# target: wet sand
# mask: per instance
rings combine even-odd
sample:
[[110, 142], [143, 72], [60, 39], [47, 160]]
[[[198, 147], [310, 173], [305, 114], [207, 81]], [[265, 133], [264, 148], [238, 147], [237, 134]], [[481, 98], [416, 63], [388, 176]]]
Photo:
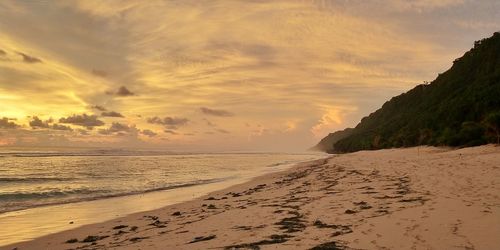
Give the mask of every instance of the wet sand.
[[299, 165], [287, 171], [271, 174], [186, 202], [147, 212], [138, 213], [101, 223], [88, 225], [1, 248], [2, 249], [127, 249], [393, 249], [498, 249], [500, 245], [500, 163], [500, 148], [490, 145], [456, 150], [428, 147], [366, 151], [336, 156]]

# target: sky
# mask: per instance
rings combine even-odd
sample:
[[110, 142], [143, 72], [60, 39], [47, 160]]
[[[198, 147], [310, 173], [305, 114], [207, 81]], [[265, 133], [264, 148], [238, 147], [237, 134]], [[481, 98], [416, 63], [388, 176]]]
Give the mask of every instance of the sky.
[[138, 1], [118, 0], [19, 1], [1, 0], [0, 5], [0, 146], [31, 147], [110, 147], [151, 148], [186, 151], [302, 151], [312, 146], [328, 133], [356, 125], [361, 118], [380, 108], [385, 101], [426, 81], [431, 81], [473, 46], [474, 41], [488, 37], [500, 29], [500, 1], [494, 0], [386, 0], [276, 1], [254, 0], [241, 1], [227, 0]]

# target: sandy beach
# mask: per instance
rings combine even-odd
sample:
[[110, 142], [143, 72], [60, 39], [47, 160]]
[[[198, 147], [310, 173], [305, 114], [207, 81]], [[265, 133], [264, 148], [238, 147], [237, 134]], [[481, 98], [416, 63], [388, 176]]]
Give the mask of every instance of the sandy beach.
[[500, 147], [488, 145], [457, 150], [429, 147], [368, 151], [339, 155], [298, 165], [292, 169], [259, 177], [247, 182], [186, 202], [147, 212], [138, 213], [101, 223], [88, 225], [25, 242], [2, 247], [0, 249], [240, 249], [500, 249]]

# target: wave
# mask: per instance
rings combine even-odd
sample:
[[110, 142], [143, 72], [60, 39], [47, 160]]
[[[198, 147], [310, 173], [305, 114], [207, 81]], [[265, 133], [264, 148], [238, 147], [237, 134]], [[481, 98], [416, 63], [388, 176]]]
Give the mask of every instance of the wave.
[[[188, 156], [197, 155], [203, 156], [210, 155], [283, 155], [288, 155], [291, 153], [281, 152], [247, 152], [243, 151], [239, 152], [180, 152], [174, 151], [152, 150], [135, 150], [113, 149], [101, 149], [103, 150], [94, 149], [92, 150], [70, 151], [0, 151], [0, 157], [48, 157], [82, 157], [89, 156], [87, 157], [98, 156], [156, 156], [179, 155], [184, 155]], [[311, 153], [294, 153], [294, 155], [311, 155]]]
[[297, 163], [294, 161], [282, 161], [284, 162], [280, 162], [272, 164], [267, 165], [266, 167], [275, 167], [283, 165], [287, 165], [293, 163]]
[[74, 150], [52, 151], [22, 151], [18, 150], [12, 151], [0, 151], [0, 157], [28, 157], [26, 158], [35, 157], [81, 157], [90, 156], [88, 157], [97, 156], [153, 156], [176, 155], [192, 155], [198, 153], [190, 152], [177, 152], [162, 150], [136, 150], [114, 149], [92, 149], [88, 150]]
[[68, 178], [48, 177], [0, 177], [0, 183], [5, 182], [38, 182], [57, 181], [69, 181], [77, 179], [75, 178]]
[[220, 182], [230, 178], [213, 178], [215, 179], [210, 179], [174, 184], [162, 187], [154, 188], [143, 190], [118, 191], [106, 190], [99, 190], [84, 188], [65, 191], [59, 191], [57, 190], [41, 192], [17, 192], [0, 194], [0, 213], [16, 211], [36, 207], [71, 203], [89, 201], [109, 198], [140, 194], [158, 191], [162, 191], [180, 188], [184, 188], [194, 186]]
[[294, 165], [302, 162], [306, 162], [317, 158], [312, 157], [311, 158], [300, 161], [292, 160], [288, 160], [279, 162], [272, 164], [267, 165], [266, 167], [276, 167], [286, 165], [294, 164]]
[[93, 190], [85, 188], [76, 189], [64, 191], [56, 190], [37, 192], [18, 192], [4, 193], [0, 193], [0, 201], [11, 201], [28, 200], [46, 198], [65, 197], [63, 196], [75, 195], [90, 194], [102, 191], [103, 190]]
[[50, 157], [78, 157], [113, 156], [150, 156], [171, 155], [171, 152], [155, 151], [131, 151], [109, 150], [95, 150], [91, 151], [71, 152], [32, 152], [34, 151], [28, 152], [0, 152], [0, 157], [17, 157], [21, 158]]

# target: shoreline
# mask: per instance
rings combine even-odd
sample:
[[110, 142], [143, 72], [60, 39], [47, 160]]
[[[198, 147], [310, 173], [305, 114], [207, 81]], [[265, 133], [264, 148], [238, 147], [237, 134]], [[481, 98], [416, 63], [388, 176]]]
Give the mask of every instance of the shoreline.
[[[192, 201], [216, 191], [226, 189], [239, 184], [248, 182], [256, 178], [270, 174], [286, 171], [298, 164], [310, 162], [310, 160], [293, 163], [286, 163], [264, 168], [265, 172], [253, 172], [250, 176], [235, 178], [230, 178], [220, 181], [182, 187], [165, 189], [134, 194], [130, 194], [75, 202], [45, 205], [36, 207], [5, 212], [0, 214], [0, 224], [5, 225], [11, 225], [0, 229], [0, 235], [5, 236], [0, 238], [0, 249], [11, 245], [34, 240], [38, 238], [62, 232], [69, 230], [73, 230], [83, 226], [97, 224], [139, 213], [144, 213], [181, 203]], [[54, 218], [50, 221], [45, 220], [45, 217]], [[21, 224], [23, 227], [15, 228], [16, 224]], [[122, 206], [116, 208], [116, 203], [120, 203]], [[39, 225], [44, 223], [44, 227]], [[140, 206], [135, 204], [139, 202]]]
[[176, 185], [171, 186], [152, 190], [139, 191], [135, 192], [104, 196], [86, 198], [78, 200], [70, 201], [64, 201], [52, 203], [36, 205], [28, 207], [23, 207], [12, 210], [0, 211], [0, 219], [2, 215], [16, 213], [21, 213], [26, 210], [38, 209], [42, 209], [48, 207], [55, 207], [73, 204], [80, 204], [84, 203], [117, 198], [117, 199], [131, 196], [131, 197], [138, 196], [147, 195], [151, 193], [161, 192], [166, 191], [187, 188], [195, 186], [200, 186], [207, 185], [224, 182], [232, 179], [230, 178], [222, 178], [217, 180], [213, 179], [200, 183], [191, 183]]
[[41, 237], [34, 240], [5, 246], [0, 249], [69, 249], [202, 249], [211, 248], [224, 249], [259, 248], [298, 249], [370, 249], [379, 248], [400, 249], [425, 248], [446, 249], [456, 247], [476, 249], [490, 249], [500, 245], [500, 240], [497, 236], [500, 232], [500, 171], [500, 147], [488, 146], [452, 150], [429, 147], [367, 151], [334, 156], [297, 165], [285, 171], [267, 174], [243, 183], [232, 186], [189, 201], [168, 206], [152, 211], [142, 212]]

